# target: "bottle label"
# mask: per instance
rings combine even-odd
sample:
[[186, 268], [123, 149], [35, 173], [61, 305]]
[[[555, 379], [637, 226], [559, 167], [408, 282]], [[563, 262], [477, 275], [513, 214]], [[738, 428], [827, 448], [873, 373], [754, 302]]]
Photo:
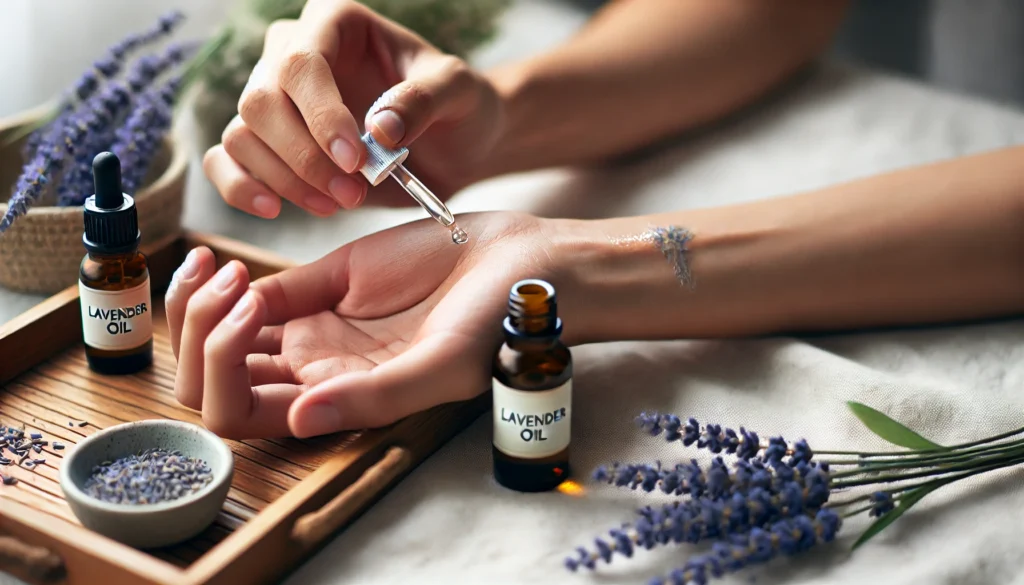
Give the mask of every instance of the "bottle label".
[[79, 282], [79, 290], [83, 329], [83, 339], [86, 344], [94, 348], [106, 350], [124, 350], [136, 348], [152, 338], [152, 324], [150, 280], [147, 278], [143, 284], [127, 290], [109, 291], [92, 289]]
[[493, 445], [508, 456], [535, 459], [553, 455], [565, 449], [570, 444], [571, 418], [571, 379], [558, 387], [541, 391], [523, 391], [509, 388], [494, 378], [492, 382], [493, 400]]

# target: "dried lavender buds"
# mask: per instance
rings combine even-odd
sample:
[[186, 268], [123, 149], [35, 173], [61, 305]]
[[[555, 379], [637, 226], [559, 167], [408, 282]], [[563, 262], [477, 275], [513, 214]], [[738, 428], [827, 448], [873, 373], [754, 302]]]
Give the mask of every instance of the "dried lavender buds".
[[105, 502], [121, 504], [151, 504], [172, 501], [200, 490], [213, 480], [212, 470], [204, 460], [187, 457], [180, 452], [156, 448], [148, 450], [96, 466], [84, 486], [84, 491], [91, 496]]

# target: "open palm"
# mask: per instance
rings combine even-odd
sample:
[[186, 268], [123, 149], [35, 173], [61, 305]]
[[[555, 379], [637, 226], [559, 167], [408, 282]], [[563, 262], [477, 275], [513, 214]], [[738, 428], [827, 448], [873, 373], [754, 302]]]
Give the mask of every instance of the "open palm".
[[528, 250], [542, 245], [532, 218], [506, 214], [474, 214], [467, 224], [474, 236], [470, 244], [455, 247], [434, 222], [424, 221], [404, 225], [357, 240], [316, 261], [249, 284], [245, 267], [235, 262], [217, 271], [211, 251], [198, 248], [176, 277], [166, 303], [173, 347], [179, 362], [175, 392], [182, 404], [202, 410], [205, 424], [223, 437], [242, 438], [294, 435], [304, 437], [349, 429], [380, 426], [440, 403], [471, 398], [488, 388], [491, 357], [501, 338], [500, 323], [510, 285], [521, 278], [543, 276], [542, 266]]

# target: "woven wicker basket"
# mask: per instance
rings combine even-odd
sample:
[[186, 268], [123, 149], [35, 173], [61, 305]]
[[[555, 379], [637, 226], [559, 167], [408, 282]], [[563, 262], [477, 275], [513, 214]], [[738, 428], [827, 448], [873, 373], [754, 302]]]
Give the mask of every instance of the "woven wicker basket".
[[[25, 216], [19, 218], [0, 238], [0, 286], [20, 292], [40, 294], [52, 294], [76, 283], [80, 264], [85, 252], [82, 240], [84, 221], [82, 207], [58, 207], [40, 206], [31, 208]], [[143, 244], [180, 231], [183, 212], [184, 190], [188, 164], [188, 150], [169, 137], [153, 162], [143, 188], [135, 195]], [[0, 208], [0, 217], [7, 211], [7, 200], [22, 169], [21, 143], [0, 149]], [[0, 129], [26, 124], [41, 114], [37, 109], [0, 122]]]

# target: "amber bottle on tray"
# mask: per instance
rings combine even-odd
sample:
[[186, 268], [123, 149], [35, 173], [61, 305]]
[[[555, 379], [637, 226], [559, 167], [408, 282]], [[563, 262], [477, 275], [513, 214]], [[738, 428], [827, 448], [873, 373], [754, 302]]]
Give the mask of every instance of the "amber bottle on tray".
[[126, 374], [136, 372], [149, 366], [153, 357], [151, 288], [147, 259], [138, 249], [141, 238], [134, 199], [122, 192], [120, 162], [114, 154], [106, 152], [96, 156], [93, 162], [95, 194], [86, 199], [84, 206], [84, 231], [83, 242], [88, 253], [80, 264], [79, 293], [86, 358], [91, 369], [102, 374]]

